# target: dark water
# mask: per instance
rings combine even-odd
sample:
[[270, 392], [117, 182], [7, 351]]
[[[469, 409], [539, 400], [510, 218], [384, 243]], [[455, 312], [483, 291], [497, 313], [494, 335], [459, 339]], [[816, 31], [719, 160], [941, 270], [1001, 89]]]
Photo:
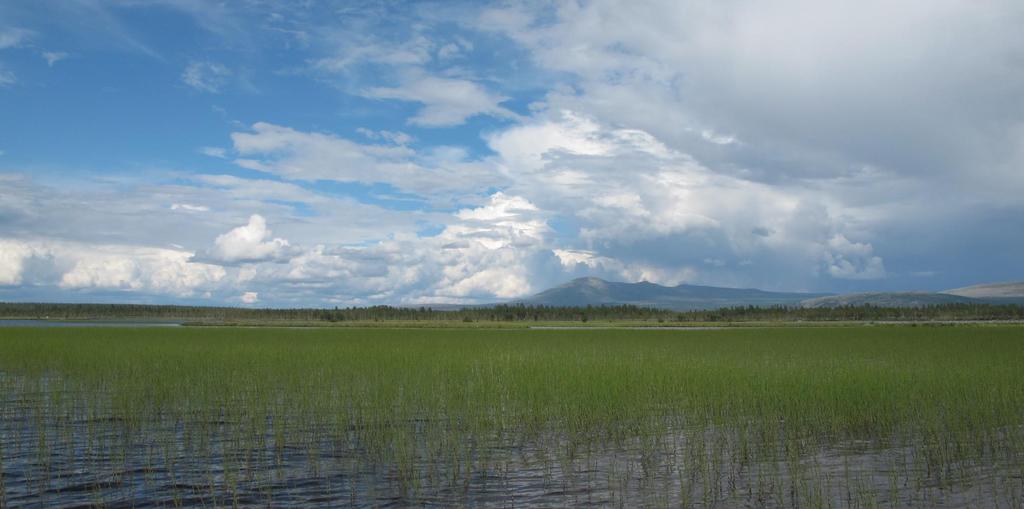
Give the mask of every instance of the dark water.
[[181, 326], [182, 322], [164, 321], [65, 321], [41, 320], [14, 320], [0, 319], [0, 328], [9, 327], [39, 327], [43, 328], [54, 327], [172, 327]]
[[655, 435], [639, 435], [613, 443], [596, 439], [572, 440], [554, 431], [526, 439], [514, 430], [485, 435], [462, 434], [431, 436], [426, 422], [398, 422], [384, 454], [367, 449], [358, 428], [334, 429], [300, 419], [247, 421], [221, 416], [176, 415], [152, 410], [136, 421], [117, 417], [117, 398], [96, 390], [84, 393], [49, 376], [32, 382], [0, 373], [0, 507], [335, 507], [751, 507], [1024, 507], [1024, 453], [1018, 446], [1022, 430], [1008, 430], [977, 442], [978, 450], [954, 455], [960, 445], [904, 439], [858, 441], [794, 440], [752, 452], [743, 432], [709, 429], [661, 430]]
[[255, 442], [240, 441], [229, 423], [213, 423], [196, 432], [177, 422], [139, 432], [132, 424], [104, 418], [41, 418], [30, 411], [6, 414], [1, 426], [0, 507], [193, 507], [197, 506], [374, 507], [518, 507], [1023, 507], [1024, 487], [1019, 466], [989, 461], [944, 465], [944, 472], [930, 472], [914, 448], [850, 443], [816, 449], [799, 457], [738, 461], [736, 443], [709, 436], [702, 444], [693, 443], [693, 435], [669, 437], [652, 449], [630, 441], [619, 447], [570, 448], [566, 442], [508, 444], [499, 440], [448, 460], [425, 461], [418, 453], [404, 462], [377, 460], [350, 437], [341, 442], [316, 435], [282, 444], [270, 432]]

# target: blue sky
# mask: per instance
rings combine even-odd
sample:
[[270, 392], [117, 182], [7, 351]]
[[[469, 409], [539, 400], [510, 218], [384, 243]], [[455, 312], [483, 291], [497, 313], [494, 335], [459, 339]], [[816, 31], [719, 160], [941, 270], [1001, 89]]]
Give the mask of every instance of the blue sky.
[[525, 296], [575, 277], [815, 291], [932, 290], [1024, 277], [1024, 41], [1018, 30], [1024, 11], [1019, 2], [820, 2], [789, 0], [765, 6], [750, 2], [311, 2], [76, 0], [68, 2], [8, 2], [0, 5], [0, 299], [298, 306], [491, 302]]

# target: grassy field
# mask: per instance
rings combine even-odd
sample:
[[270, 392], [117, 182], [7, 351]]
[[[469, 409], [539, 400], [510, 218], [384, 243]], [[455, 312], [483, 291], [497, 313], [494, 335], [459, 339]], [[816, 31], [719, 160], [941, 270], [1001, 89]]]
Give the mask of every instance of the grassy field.
[[171, 505], [246, 505], [274, 503], [297, 489], [329, 494], [357, 506], [391, 502], [436, 505], [560, 505], [580, 503], [633, 506], [812, 506], [835, 507], [978, 505], [1020, 506], [1024, 501], [1024, 328], [1015, 326], [909, 327], [759, 328], [695, 331], [571, 330], [176, 328], [161, 329], [0, 329], [0, 471], [0, 500], [15, 505], [70, 495], [62, 486], [77, 483], [89, 504], [122, 503], [128, 500]]

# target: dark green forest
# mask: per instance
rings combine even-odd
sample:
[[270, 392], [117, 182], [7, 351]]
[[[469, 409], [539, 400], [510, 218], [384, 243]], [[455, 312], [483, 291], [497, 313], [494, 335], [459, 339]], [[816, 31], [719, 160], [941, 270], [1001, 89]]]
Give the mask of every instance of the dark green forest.
[[0, 318], [14, 319], [85, 320], [161, 320], [191, 323], [242, 323], [287, 322], [293, 323], [399, 321], [521, 322], [610, 321], [701, 322], [790, 321], [870, 321], [1024, 320], [1024, 306], [956, 303], [917, 307], [848, 306], [831, 308], [810, 308], [781, 306], [761, 307], [748, 306], [683, 312], [627, 305], [572, 307], [531, 306], [516, 304], [446, 309], [383, 306], [336, 308], [292, 308], [288, 309], [116, 304], [7, 303], [0, 303]]

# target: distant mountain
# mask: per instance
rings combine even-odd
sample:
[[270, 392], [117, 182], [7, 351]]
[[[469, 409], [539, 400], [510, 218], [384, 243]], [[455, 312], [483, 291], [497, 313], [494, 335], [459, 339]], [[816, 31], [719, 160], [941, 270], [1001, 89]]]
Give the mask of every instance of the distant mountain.
[[592, 277], [574, 279], [565, 284], [552, 288], [520, 301], [532, 305], [565, 306], [572, 307], [623, 304], [670, 309], [680, 311], [741, 306], [799, 305], [804, 300], [823, 296], [827, 294], [769, 292], [756, 289], [741, 289], [681, 284], [672, 288], [648, 282], [631, 283], [611, 282]]
[[881, 292], [838, 295], [810, 299], [803, 302], [804, 307], [834, 307], [848, 305], [871, 305], [883, 307], [917, 307], [940, 304], [962, 303], [1009, 304], [1024, 305], [1024, 282], [1010, 282], [978, 285], [938, 292]]
[[919, 307], [942, 304], [981, 302], [979, 300], [961, 296], [929, 292], [873, 292], [826, 296], [804, 300], [801, 304], [805, 307], [831, 307], [871, 305], [882, 307]]
[[1024, 299], [1024, 282], [1006, 282], [1002, 283], [983, 284], [942, 291], [941, 293], [966, 297], [987, 299], [994, 298]]
[[611, 282], [593, 277], [576, 279], [519, 301], [525, 304], [574, 307], [625, 304], [682, 311], [754, 305], [759, 306], [785, 305], [811, 307], [830, 307], [872, 305], [882, 307], [918, 307], [942, 304], [969, 303], [1005, 304], [1024, 305], [1024, 282], [987, 284], [937, 292], [876, 292], [835, 295], [831, 294], [772, 292], [755, 289], [742, 289], [682, 284], [672, 287], [646, 282], [633, 283]]

